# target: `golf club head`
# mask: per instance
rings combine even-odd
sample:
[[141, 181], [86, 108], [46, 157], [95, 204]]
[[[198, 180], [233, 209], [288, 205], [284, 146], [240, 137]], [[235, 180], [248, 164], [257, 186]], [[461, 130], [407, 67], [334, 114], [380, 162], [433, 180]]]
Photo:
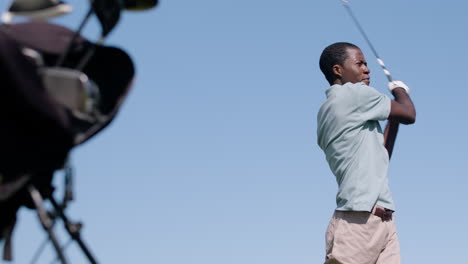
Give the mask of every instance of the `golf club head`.
[[2, 15], [2, 22], [6, 24], [11, 23], [14, 17], [21, 17], [36, 20], [47, 20], [56, 17], [68, 14], [68, 13], [72, 12], [73, 8], [72, 6], [60, 0], [12, 0], [9, 7]]
[[113, 30], [113, 29], [117, 24], [120, 18], [120, 14], [123, 7], [121, 0], [94, 0], [92, 3], [92, 8], [101, 25], [102, 29], [102, 37], [104, 37]]
[[125, 10], [136, 11], [144, 10], [153, 8], [158, 4], [158, 0], [124, 0], [124, 8]]

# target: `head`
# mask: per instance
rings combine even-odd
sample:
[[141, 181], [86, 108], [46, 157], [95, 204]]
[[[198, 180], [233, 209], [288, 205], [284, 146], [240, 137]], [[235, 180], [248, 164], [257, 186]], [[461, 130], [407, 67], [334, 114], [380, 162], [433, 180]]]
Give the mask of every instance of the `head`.
[[341, 85], [350, 82], [352, 83], [363, 82], [368, 86], [370, 82], [370, 76], [369, 78], [370, 71], [367, 66], [367, 63], [363, 54], [359, 47], [353, 44], [344, 42], [338, 42], [326, 47], [323, 51], [320, 58], [320, 68], [330, 85], [337, 84]]

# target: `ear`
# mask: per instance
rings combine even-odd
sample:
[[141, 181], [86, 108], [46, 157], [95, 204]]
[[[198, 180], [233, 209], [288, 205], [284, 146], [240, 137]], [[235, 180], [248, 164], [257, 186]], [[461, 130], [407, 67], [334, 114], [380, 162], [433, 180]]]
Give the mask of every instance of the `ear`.
[[341, 65], [337, 64], [332, 67], [333, 73], [337, 76], [341, 77], [342, 75], [343, 69]]

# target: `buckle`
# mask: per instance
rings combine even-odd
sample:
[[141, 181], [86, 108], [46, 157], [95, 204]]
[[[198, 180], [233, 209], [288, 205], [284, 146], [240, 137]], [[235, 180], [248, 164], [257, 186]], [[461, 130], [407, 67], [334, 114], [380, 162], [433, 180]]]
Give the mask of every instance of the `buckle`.
[[385, 209], [384, 216], [384, 220], [387, 221], [392, 220], [392, 215], [393, 211], [388, 209]]
[[392, 217], [393, 211], [388, 209], [380, 208], [375, 208], [374, 212], [373, 214], [381, 218], [383, 222], [384, 221], [388, 221], [392, 220]]

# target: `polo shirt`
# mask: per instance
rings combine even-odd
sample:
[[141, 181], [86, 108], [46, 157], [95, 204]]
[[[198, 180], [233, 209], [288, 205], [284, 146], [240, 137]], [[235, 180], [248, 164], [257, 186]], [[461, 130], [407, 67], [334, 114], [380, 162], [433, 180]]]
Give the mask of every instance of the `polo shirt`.
[[317, 136], [318, 144], [324, 152], [329, 166], [335, 177], [338, 184], [338, 191], [336, 197], [337, 210], [348, 211], [371, 211], [375, 204], [395, 211], [394, 204], [388, 182], [388, 174], [389, 156], [384, 144], [383, 134], [379, 121], [388, 119], [390, 112], [391, 102], [390, 98], [363, 83], [347, 83], [343, 85], [333, 85], [326, 90], [326, 100], [320, 108], [317, 117]]

